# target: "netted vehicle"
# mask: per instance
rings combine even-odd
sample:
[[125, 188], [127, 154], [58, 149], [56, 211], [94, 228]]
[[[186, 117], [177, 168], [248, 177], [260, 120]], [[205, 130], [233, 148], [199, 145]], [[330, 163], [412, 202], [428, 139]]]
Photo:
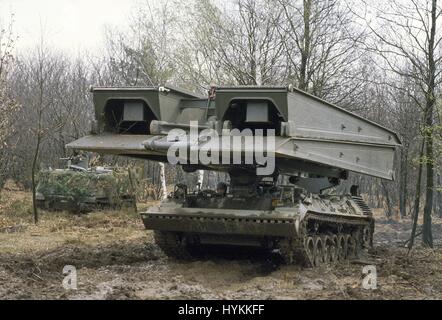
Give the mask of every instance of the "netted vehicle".
[[[164, 162], [168, 163], [171, 147], [190, 152], [179, 161], [185, 171], [210, 170], [227, 172], [230, 177], [230, 186], [222, 192], [211, 190], [199, 190], [189, 193], [190, 186], [178, 184], [172, 194], [160, 204], [141, 214], [146, 229], [153, 230], [156, 243], [169, 255], [179, 258], [188, 257], [208, 245], [257, 246], [279, 252], [288, 263], [298, 262], [312, 266], [349, 259], [357, 256], [373, 244], [374, 220], [370, 208], [366, 205], [355, 186], [343, 194], [337, 194], [330, 191], [348, 178], [350, 172], [390, 180], [394, 179], [394, 163], [395, 149], [401, 144], [397, 135], [389, 129], [290, 86], [286, 87], [214, 87], [207, 98], [202, 98], [182, 90], [160, 87], [138, 88], [93, 88], [96, 121], [91, 134], [68, 145], [72, 149], [106, 153]], [[274, 170], [266, 173], [258, 173], [265, 165], [256, 157], [256, 144], [241, 140], [239, 144], [233, 143], [236, 138], [245, 136], [245, 131], [255, 139], [264, 141], [262, 151], [268, 154], [272, 144]], [[194, 149], [208, 150], [207, 155], [216, 160], [209, 163], [189, 156]], [[245, 162], [247, 155], [255, 152], [252, 162]], [[208, 130], [216, 134], [206, 137], [200, 135]], [[240, 155], [240, 161], [233, 161], [236, 155]]]
[[66, 169], [44, 170], [39, 173], [36, 197], [38, 207], [48, 210], [64, 210], [74, 212], [87, 212], [99, 209], [119, 209], [123, 207], [133, 206], [135, 199], [132, 190], [130, 180], [127, 173], [116, 169], [106, 169], [102, 167], [96, 167], [87, 169], [77, 166], [70, 166]]

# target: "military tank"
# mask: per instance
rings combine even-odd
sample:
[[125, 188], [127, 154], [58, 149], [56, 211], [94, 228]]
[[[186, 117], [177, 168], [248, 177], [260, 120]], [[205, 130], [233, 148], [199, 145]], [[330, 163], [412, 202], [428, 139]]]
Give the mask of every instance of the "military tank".
[[79, 155], [63, 159], [68, 162], [66, 168], [62, 169], [51, 169], [39, 171], [38, 182], [36, 190], [36, 203], [38, 208], [53, 211], [59, 211], [64, 210], [77, 213], [84, 213], [99, 209], [111, 209], [115, 210], [124, 207], [133, 206], [135, 200], [127, 173], [113, 168], [95, 167], [88, 167], [88, 156]]
[[[186, 171], [211, 170], [227, 172], [230, 177], [229, 187], [221, 193], [211, 190], [199, 190], [189, 193], [190, 187], [179, 183], [168, 198], [159, 205], [140, 214], [147, 230], [153, 230], [156, 242], [166, 254], [178, 258], [189, 257], [206, 245], [256, 246], [279, 252], [286, 262], [314, 266], [354, 258], [373, 244], [374, 220], [371, 211], [358, 192], [358, 186], [353, 186], [347, 195], [330, 192], [353, 172], [389, 180], [394, 180], [394, 150], [402, 144], [393, 131], [288, 85], [288, 87], [212, 87], [207, 98], [172, 87], [126, 88], [92, 88], [96, 118], [90, 135], [69, 144], [68, 148], [167, 162], [172, 159]], [[205, 150], [205, 157], [200, 157], [200, 150]]]

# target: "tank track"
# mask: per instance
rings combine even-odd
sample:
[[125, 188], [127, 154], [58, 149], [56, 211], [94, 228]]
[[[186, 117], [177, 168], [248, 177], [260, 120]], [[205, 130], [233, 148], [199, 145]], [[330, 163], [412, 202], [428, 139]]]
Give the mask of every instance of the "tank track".
[[165, 231], [154, 231], [154, 238], [155, 242], [160, 248], [167, 256], [172, 257], [179, 260], [188, 260], [194, 257], [196, 253], [195, 250], [188, 245], [185, 238], [181, 237], [178, 233]]
[[[302, 265], [306, 267], [318, 267], [322, 265], [339, 263], [359, 257], [364, 250], [373, 247], [374, 220], [369, 216], [365, 216], [363, 220], [359, 218], [351, 220], [344, 216], [332, 216], [317, 212], [309, 212], [299, 227], [299, 232], [297, 236], [292, 238], [282, 238], [277, 241], [277, 248], [286, 264], [295, 264]], [[180, 260], [187, 260], [198, 257], [202, 252], [199, 244], [198, 238], [192, 239], [188, 239], [180, 233], [174, 232], [156, 230], [154, 233], [154, 241], [167, 256]]]
[[279, 251], [286, 264], [300, 264], [307, 267], [318, 267], [322, 265], [334, 264], [357, 258], [362, 254], [364, 250], [372, 247], [373, 243], [374, 223], [373, 219], [368, 220], [355, 221], [351, 224], [341, 219], [324, 219], [317, 215], [311, 213], [300, 226], [300, 234], [297, 238], [289, 239], [284, 239], [279, 242]]

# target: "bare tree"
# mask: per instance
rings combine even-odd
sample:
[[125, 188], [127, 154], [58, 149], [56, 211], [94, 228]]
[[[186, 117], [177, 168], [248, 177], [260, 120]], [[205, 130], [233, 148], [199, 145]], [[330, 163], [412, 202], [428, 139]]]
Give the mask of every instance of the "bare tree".
[[[412, 79], [419, 87], [420, 91], [416, 93], [404, 90], [404, 93], [411, 97], [419, 107], [424, 121], [422, 132], [425, 139], [425, 155], [426, 179], [424, 217], [422, 240], [424, 245], [433, 247], [433, 240], [431, 228], [434, 197], [434, 175], [435, 170], [434, 143], [434, 120], [436, 96], [436, 92], [442, 81], [440, 64], [442, 60], [442, 54], [440, 47], [442, 40], [442, 33], [440, 28], [442, 21], [442, 9], [436, 0], [411, 0], [406, 2], [400, 1], [389, 1], [388, 5], [382, 6], [378, 4], [374, 8], [376, 16], [376, 24], [366, 17], [367, 23], [373, 36], [371, 42], [367, 43], [367, 48], [377, 54], [390, 72], [403, 77]], [[411, 68], [406, 67], [411, 64]]]
[[33, 52], [17, 59], [17, 66], [15, 72], [16, 79], [16, 83], [19, 94], [17, 98], [24, 107], [27, 113], [27, 121], [21, 124], [22, 128], [24, 132], [22, 138], [29, 140], [24, 144], [29, 148], [29, 141], [34, 141], [31, 164], [31, 179], [33, 206], [34, 222], [37, 223], [39, 219], [36, 204], [36, 197], [37, 175], [39, 169], [41, 150], [46, 147], [45, 142], [50, 139], [52, 142], [57, 135], [68, 122], [72, 123], [75, 116], [72, 112], [73, 104], [66, 102], [66, 90], [69, 85], [69, 66], [67, 61], [63, 56], [52, 53], [45, 45], [43, 39]]
[[115, 30], [108, 27], [105, 35], [109, 67], [111, 73], [117, 75], [117, 83], [131, 86], [144, 85], [162, 85], [169, 82], [173, 82], [173, 75], [177, 72], [174, 60], [174, 53], [178, 47], [178, 42], [175, 24], [176, 7], [174, 1], [165, 1], [160, 4], [150, 0], [146, 0], [139, 3], [135, 10], [132, 18], [129, 24], [129, 31], [125, 31]]
[[0, 23], [0, 116], [0, 194], [4, 184], [8, 171], [9, 163], [11, 160], [11, 149], [12, 147], [10, 139], [15, 134], [14, 121], [14, 116], [18, 109], [18, 105], [11, 96], [8, 89], [7, 74], [13, 61], [12, 51], [15, 43], [15, 39], [12, 28], [13, 22], [12, 16], [11, 20], [7, 28], [3, 28]]
[[282, 9], [284, 20], [278, 26], [279, 31], [284, 40], [285, 56], [288, 60], [289, 74], [289, 80], [294, 82], [300, 89], [336, 103], [342, 104], [357, 91], [361, 84], [357, 77], [359, 64], [364, 53], [359, 49], [358, 43], [364, 38], [365, 34], [353, 21], [354, 14], [338, 0], [274, 0], [275, 5]]
[[264, 85], [279, 84], [285, 80], [285, 67], [282, 42], [277, 27], [282, 15], [281, 11], [277, 11], [270, 0], [245, 0], [229, 1], [229, 8], [224, 8], [217, 2], [210, 0], [197, 0], [195, 5], [189, 13], [191, 20], [187, 24], [191, 26], [190, 34], [185, 41], [180, 58], [180, 65], [187, 74], [192, 74], [192, 80], [197, 86], [206, 85], [211, 83], [245, 85]]
[[0, 114], [2, 115], [0, 118], [0, 193], [2, 189], [6, 178], [8, 174], [9, 163], [11, 160], [11, 153], [12, 143], [9, 139], [15, 134], [14, 121], [14, 115], [17, 111], [19, 109], [19, 105], [11, 98], [7, 90], [6, 85], [3, 80], [0, 79]]

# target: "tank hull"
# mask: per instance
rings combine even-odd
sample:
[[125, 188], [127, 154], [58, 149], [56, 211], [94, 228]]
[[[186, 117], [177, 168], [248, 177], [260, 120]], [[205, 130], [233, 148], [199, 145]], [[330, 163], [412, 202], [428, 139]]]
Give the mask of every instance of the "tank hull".
[[[309, 204], [301, 204], [291, 207], [283, 207], [268, 211], [216, 209], [212, 208], [182, 208], [173, 201], [166, 201], [162, 206], [153, 208], [141, 215], [145, 228], [155, 231], [157, 242], [166, 253], [177, 258], [190, 256], [192, 248], [209, 245], [249, 246], [260, 247], [271, 250], [277, 250], [288, 263], [301, 262], [308, 266], [317, 266], [323, 263], [337, 261], [340, 255], [342, 260], [358, 256], [364, 249], [368, 249], [372, 244], [374, 228], [374, 221], [371, 212], [360, 197], [342, 196], [340, 203], [331, 204], [328, 199], [315, 199]], [[328, 203], [328, 210], [318, 210], [318, 206], [326, 208]], [[167, 234], [169, 241], [163, 242]], [[344, 202], [346, 207], [341, 207]], [[308, 247], [313, 242], [313, 247]]]
[[36, 196], [36, 203], [39, 208], [50, 211], [68, 211], [76, 213], [81, 213], [93, 211], [98, 209], [117, 210], [126, 207], [133, 207], [136, 200], [131, 189], [130, 180], [127, 174], [116, 170], [105, 172], [100, 172], [95, 170], [85, 171], [78, 171], [70, 169], [59, 169], [55, 170], [42, 170], [39, 174]]

